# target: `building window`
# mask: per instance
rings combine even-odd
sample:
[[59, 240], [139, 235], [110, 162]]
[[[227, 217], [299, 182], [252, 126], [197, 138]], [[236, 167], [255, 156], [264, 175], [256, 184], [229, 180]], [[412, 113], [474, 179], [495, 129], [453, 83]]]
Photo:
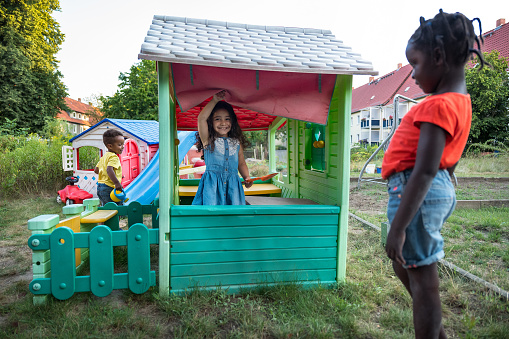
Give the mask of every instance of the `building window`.
[[82, 117], [81, 113], [79, 113], [78, 116], [79, 119], [83, 118]]
[[353, 126], [353, 117], [351, 117], [351, 126]]
[[360, 115], [361, 114], [357, 115], [357, 125], [361, 124], [360, 123]]

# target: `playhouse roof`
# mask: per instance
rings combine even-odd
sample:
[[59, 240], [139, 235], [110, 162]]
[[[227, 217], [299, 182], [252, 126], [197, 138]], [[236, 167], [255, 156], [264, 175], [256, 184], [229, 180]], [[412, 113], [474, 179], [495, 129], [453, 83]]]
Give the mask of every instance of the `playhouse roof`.
[[242, 111], [244, 117], [239, 117], [240, 124], [250, 129], [266, 129], [277, 116], [322, 124], [326, 124], [337, 75], [376, 74], [371, 64], [334, 37], [329, 30], [251, 25], [167, 16], [155, 16], [141, 49], [139, 58], [171, 63], [170, 75], [173, 85], [174, 94], [178, 104], [177, 121], [179, 128], [186, 129], [196, 126], [196, 108], [201, 106], [213, 95], [223, 89], [227, 90], [226, 101]]
[[104, 119], [99, 122], [90, 128], [70, 139], [70, 142], [91, 131], [101, 125], [108, 122], [119, 128], [121, 130], [129, 133], [139, 139], [145, 142], [149, 145], [155, 144], [159, 144], [159, 125], [158, 121], [150, 120], [138, 120], [116, 119]]
[[140, 52], [139, 58], [153, 60], [198, 65], [242, 69], [308, 73], [337, 74], [378, 74], [373, 69], [371, 62], [362, 59], [361, 55], [354, 52], [340, 40], [336, 39], [330, 30], [273, 26], [250, 25], [211, 20], [155, 15]]

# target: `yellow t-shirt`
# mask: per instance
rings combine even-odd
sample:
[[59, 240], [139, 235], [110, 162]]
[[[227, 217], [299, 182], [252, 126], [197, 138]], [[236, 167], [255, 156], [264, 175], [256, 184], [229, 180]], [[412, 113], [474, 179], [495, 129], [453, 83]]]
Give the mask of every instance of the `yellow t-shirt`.
[[96, 166], [99, 168], [99, 175], [98, 182], [103, 183], [109, 186], [114, 188], [115, 186], [113, 182], [109, 177], [107, 173], [107, 167], [110, 166], [114, 168], [115, 175], [119, 182], [123, 181], [122, 180], [122, 170], [120, 160], [117, 154], [110, 152], [106, 152], [105, 155], [101, 158]]

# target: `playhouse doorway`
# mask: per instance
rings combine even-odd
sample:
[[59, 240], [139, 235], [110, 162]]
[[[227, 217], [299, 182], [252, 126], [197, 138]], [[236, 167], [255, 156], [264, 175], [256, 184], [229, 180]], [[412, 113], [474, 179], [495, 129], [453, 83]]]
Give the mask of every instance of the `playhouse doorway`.
[[140, 163], [139, 158], [139, 151], [138, 146], [135, 141], [131, 139], [127, 139], [124, 145], [124, 149], [120, 157], [121, 161], [123, 179], [122, 180], [122, 186], [125, 187], [131, 183], [140, 173], [139, 166]]

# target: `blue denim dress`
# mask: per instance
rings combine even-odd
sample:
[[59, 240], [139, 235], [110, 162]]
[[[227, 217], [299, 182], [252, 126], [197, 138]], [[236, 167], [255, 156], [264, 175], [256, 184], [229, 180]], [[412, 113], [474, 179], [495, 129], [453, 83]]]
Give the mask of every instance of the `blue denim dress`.
[[240, 147], [238, 140], [225, 137], [215, 139], [215, 144], [214, 151], [210, 151], [210, 147], [206, 147], [204, 151], [204, 157], [206, 169], [200, 181], [196, 195], [193, 201], [193, 205], [245, 205], [245, 200], [244, 191], [238, 173], [238, 162]]

